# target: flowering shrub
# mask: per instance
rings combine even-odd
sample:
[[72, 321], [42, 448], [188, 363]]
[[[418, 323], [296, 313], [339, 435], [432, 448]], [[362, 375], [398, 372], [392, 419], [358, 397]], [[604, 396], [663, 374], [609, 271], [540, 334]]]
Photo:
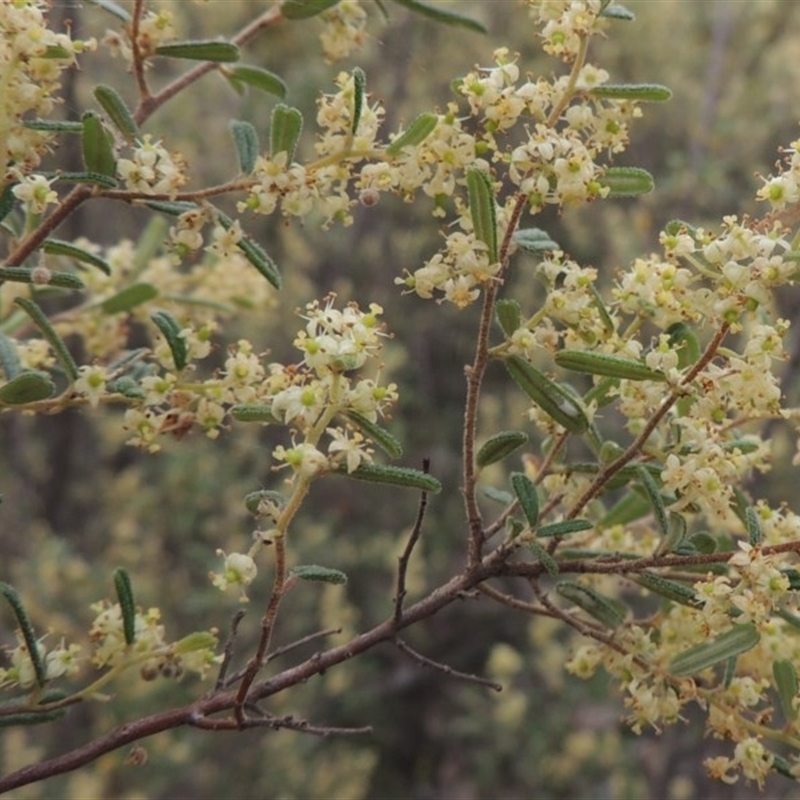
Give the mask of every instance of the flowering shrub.
[[[70, 408], [122, 403], [129, 445], [150, 452], [193, 431], [217, 440], [240, 426], [273, 426], [284, 438], [271, 452], [276, 486], [247, 494], [246, 505], [258, 524], [250, 546], [229, 554], [219, 549], [212, 585], [247, 602], [247, 587], [272, 575], [258, 643], [241, 670], [229, 675], [236, 637], [220, 650], [216, 628], [169, 640], [159, 610], [138, 607], [128, 571], [115, 571], [116, 600], [95, 603], [86, 643], [47, 644], [36, 634], [23, 590], [0, 584], [19, 630], [0, 676], [0, 724], [21, 725], [58, 719], [136, 666], [143, 679], [216, 672], [216, 685], [196, 700], [109, 731], [85, 749], [14, 771], [0, 780], [3, 791], [83, 766], [99, 755], [166, 728], [240, 729], [252, 727], [311, 729], [308, 723], [266, 715], [256, 704], [385, 642], [393, 642], [414, 661], [455, 673], [411, 649], [398, 634], [472, 591], [511, 610], [558, 621], [576, 635], [565, 669], [585, 679], [602, 667], [621, 687], [633, 732], [677, 724], [690, 704], [703, 709], [709, 734], [731, 742], [730, 754], [707, 761], [710, 775], [762, 784], [771, 770], [796, 778], [800, 754], [798, 662], [800, 517], [747, 496], [743, 481], [771, 465], [770, 440], [760, 436], [763, 420], [795, 421], [796, 413], [783, 405], [779, 380], [789, 322], [776, 315], [774, 292], [796, 280], [798, 244], [791, 211], [800, 199], [800, 142], [791, 143], [778, 170], [757, 193], [768, 207], [758, 220], [728, 216], [713, 231], [676, 219], [661, 234], [662, 253], [635, 259], [606, 291], [596, 269], [580, 264], [530, 220], [551, 205], [560, 210], [651, 190], [651, 177], [642, 169], [614, 166], [645, 103], [667, 101], [671, 92], [659, 84], [613, 84], [607, 71], [589, 61], [589, 43], [633, 16], [608, 0], [530, 0], [522, 5], [561, 73], [536, 77], [505, 47], [453, 84], [455, 98], [442, 110], [425, 110], [398, 132], [384, 130], [385, 107], [368, 94], [363, 70], [339, 73], [332, 93], [319, 96], [313, 153], [302, 152], [300, 110], [276, 104], [266, 147], [249, 121], [231, 122], [240, 173], [225, 183], [192, 190], [187, 159], [140, 126], [169, 99], [213, 69], [234, 83], [283, 94], [283, 81], [261, 68], [237, 64], [240, 46], [265, 28], [320, 15], [325, 57], [339, 59], [363, 42], [367, 13], [357, 0], [289, 0], [271, 5], [230, 41], [181, 41], [172, 16], [137, 0], [129, 11], [104, 1], [120, 25], [100, 43], [127, 63], [139, 95], [133, 110], [115, 88], [100, 83], [93, 92], [102, 114], [87, 110], [79, 123], [54, 119], [60, 74], [99, 45], [50, 31], [45, 2], [16, 0], [0, 7], [4, 91], [0, 99], [0, 139], [6, 154], [0, 201], [6, 256], [0, 271], [0, 412], [55, 413]], [[238, 340], [215, 369], [218, 336], [238, 306], [272, 304], [282, 282], [277, 264], [241, 224], [261, 215], [321, 219], [324, 226], [349, 226], [356, 206], [375, 207], [385, 193], [424, 205], [447, 226], [440, 252], [395, 278], [398, 292], [478, 312], [472, 363], [467, 367], [463, 435], [464, 569], [407, 606], [406, 573], [425, 522], [427, 498], [443, 488], [429, 470], [385, 464], [403, 451], [388, 427], [390, 410], [403, 396], [380, 360], [387, 331], [379, 304], [343, 303], [333, 294], [304, 306], [292, 363], [267, 360], [258, 341]], [[391, 617], [348, 642], [266, 677], [282, 600], [303, 581], [346, 582], [336, 566], [294, 563], [295, 520], [313, 485], [334, 475], [421, 492], [420, 514], [399, 562]], [[116, 202], [138, 205], [172, 219], [159, 250], [143, 259], [128, 240], [106, 246], [54, 238], [56, 227], [82, 205]], [[478, 431], [485, 372], [493, 360], [506, 368], [508, 388], [529, 400], [527, 430]], [[525, 308], [506, 292], [507, 278], [521, 252], [533, 255], [545, 294], [538, 308]], [[42, 157], [68, 135], [80, 136], [85, 167], [81, 172], [44, 171]], [[152, 59], [164, 57], [199, 62], [168, 86], [153, 92], [147, 72]], [[504, 488], [486, 485], [487, 470], [523, 448], [523, 470], [508, 472]], [[467, 28], [477, 23], [448, 10], [405, 0], [400, 4]], [[216, 201], [234, 195], [238, 219], [227, 215]], [[134, 347], [131, 325], [147, 330], [148, 346]], [[518, 595], [496, 588], [499, 577], [516, 580]], [[491, 516], [478, 501], [484, 496], [500, 505]]]

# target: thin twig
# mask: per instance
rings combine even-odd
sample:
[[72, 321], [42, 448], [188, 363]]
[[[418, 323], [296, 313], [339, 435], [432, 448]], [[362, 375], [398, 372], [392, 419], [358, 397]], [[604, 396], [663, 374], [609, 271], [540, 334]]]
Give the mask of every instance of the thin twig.
[[261, 635], [255, 652], [246, 667], [236, 695], [235, 713], [236, 719], [241, 723], [245, 722], [244, 708], [250, 688], [265, 660], [277, 616], [279, 606], [285, 590], [286, 576], [286, 551], [285, 536], [276, 537], [274, 544], [275, 560], [275, 572], [272, 591], [269, 602], [262, 618], [261, 629]]
[[343, 628], [329, 628], [309, 634], [295, 641], [274, 650], [265, 657], [264, 663], [268, 663], [273, 660], [317, 639], [341, 633]]
[[225, 644], [223, 652], [223, 656], [215, 686], [215, 690], [220, 690], [225, 684], [225, 678], [233, 655], [233, 651], [239, 625], [246, 613], [244, 610], [238, 610], [231, 620], [230, 627], [230, 632]]
[[[408, 567], [413, 550], [420, 537], [428, 500], [427, 492], [423, 491], [420, 496], [417, 516], [410, 535], [403, 552], [398, 561], [397, 586], [394, 600], [395, 604], [394, 621], [398, 626], [402, 615], [403, 602], [407, 593], [406, 586], [406, 579]], [[428, 473], [430, 468], [430, 458], [425, 458], [422, 465], [424, 473]]]
[[553, 612], [546, 607], [525, 601], [502, 592], [484, 583], [478, 587], [478, 591], [500, 604], [517, 611], [521, 611], [530, 615], [554, 617]]
[[424, 666], [438, 670], [446, 674], [450, 677], [486, 686], [497, 692], [502, 691], [502, 685], [496, 682], [486, 678], [472, 674], [461, 672], [447, 665], [431, 659], [417, 652], [401, 639], [396, 638], [393, 643], [403, 652], [411, 658]]
[[240, 723], [234, 717], [216, 718], [209, 718], [197, 715], [191, 718], [190, 723], [193, 727], [214, 731], [247, 729], [252, 728], [288, 729], [321, 737], [366, 735], [373, 733], [373, 728], [369, 726], [354, 728], [346, 728], [312, 725], [305, 720], [296, 719], [292, 716], [276, 717], [269, 715], [258, 717], [248, 717]]
[[143, 0], [135, 0], [130, 31], [131, 41], [132, 67], [136, 83], [140, 97], [140, 104], [146, 102], [151, 96], [149, 88], [147, 84], [145, 72], [145, 60], [142, 56], [141, 50], [139, 46], [139, 28], [144, 6]]

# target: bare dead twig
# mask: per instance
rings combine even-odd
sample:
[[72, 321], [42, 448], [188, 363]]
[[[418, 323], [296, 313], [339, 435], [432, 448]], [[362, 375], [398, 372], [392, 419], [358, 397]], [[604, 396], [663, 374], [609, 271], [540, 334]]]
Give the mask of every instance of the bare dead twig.
[[423, 655], [417, 652], [401, 639], [397, 638], [393, 642], [400, 650], [423, 666], [432, 668], [442, 672], [450, 677], [486, 686], [498, 692], [502, 691], [502, 687], [499, 683], [483, 677], [459, 671], [445, 664], [438, 662]]
[[[410, 535], [403, 552], [399, 558], [395, 599], [394, 624], [398, 625], [402, 615], [403, 602], [407, 593], [406, 586], [406, 578], [408, 567], [413, 550], [420, 537], [427, 505], [427, 492], [423, 491], [420, 496], [417, 516]], [[428, 473], [430, 468], [430, 459], [426, 458], [423, 461], [423, 472]]]
[[371, 726], [352, 728], [312, 725], [307, 720], [297, 719], [290, 715], [282, 717], [276, 717], [271, 715], [255, 716], [248, 716], [241, 724], [234, 717], [216, 718], [209, 718], [201, 716], [193, 717], [188, 724], [201, 729], [215, 731], [260, 728], [269, 728], [274, 730], [287, 729], [322, 737], [339, 736], [350, 736], [370, 734], [374, 731]]
[[215, 692], [227, 685], [225, 680], [232, 656], [239, 625], [246, 614], [245, 610], [238, 610], [231, 619], [229, 635], [224, 646], [223, 656], [215, 686]]

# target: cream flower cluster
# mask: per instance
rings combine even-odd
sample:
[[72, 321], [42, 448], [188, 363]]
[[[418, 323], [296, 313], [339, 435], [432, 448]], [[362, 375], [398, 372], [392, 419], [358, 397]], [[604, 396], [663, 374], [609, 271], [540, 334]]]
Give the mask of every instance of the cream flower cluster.
[[37, 166], [51, 139], [52, 134], [26, 127], [22, 118], [47, 117], [55, 106], [61, 71], [74, 65], [76, 54], [95, 47], [94, 40], [74, 40], [66, 33], [57, 33], [47, 27], [47, 3], [40, 0], [21, 0], [0, 4], [0, 160], [4, 174], [0, 181], [0, 187], [11, 181], [18, 181]]
[[363, 45], [367, 38], [366, 28], [367, 14], [358, 0], [341, 0], [337, 4], [323, 13], [321, 17], [324, 24], [324, 28], [319, 37], [326, 60], [330, 62], [344, 59]]
[[[140, 378], [137, 383], [143, 399], [125, 411], [125, 425], [133, 433], [128, 443], [152, 451], [159, 449], [161, 436], [168, 432], [179, 438], [197, 426], [214, 439], [226, 423], [230, 408], [239, 403], [263, 408], [271, 421], [290, 427], [304, 441], [291, 447], [278, 447], [273, 454], [276, 461], [289, 466], [300, 475], [315, 475], [343, 464], [349, 473], [372, 458], [370, 443], [360, 432], [332, 422], [337, 415], [343, 419], [351, 411], [372, 422], [385, 415], [398, 397], [395, 384], [382, 384], [374, 378], [349, 376], [380, 356], [384, 331], [379, 319], [383, 309], [374, 304], [365, 312], [353, 304], [337, 309], [331, 296], [323, 303], [310, 303], [303, 312], [306, 323], [295, 339], [295, 345], [303, 354], [303, 363], [291, 365], [265, 364], [248, 341], [242, 340], [230, 347], [222, 369], [204, 381], [193, 380], [188, 374], [180, 375], [170, 371], [172, 356], [165, 344], [161, 353], [163, 370]], [[102, 369], [95, 367], [84, 370], [76, 388], [94, 402], [93, 389], [101, 393], [110, 378]], [[182, 333], [192, 359], [202, 358], [210, 352], [209, 336], [187, 327]], [[322, 435], [328, 437], [327, 454], [319, 450]]]
[[118, 175], [129, 191], [147, 194], [165, 194], [174, 197], [182, 185], [186, 182], [185, 165], [181, 157], [171, 153], [159, 142], [153, 142], [150, 135], [146, 134], [133, 150], [130, 158], [118, 158], [116, 166]]
[[[153, 55], [157, 48], [176, 39], [173, 14], [167, 9], [162, 8], [157, 11], [146, 11], [139, 20], [137, 44], [140, 56], [145, 59]], [[126, 29], [122, 34], [116, 31], [107, 31], [103, 39], [103, 45], [107, 47], [113, 56], [121, 58], [131, 65], [133, 61], [133, 50], [130, 35], [130, 31]]]

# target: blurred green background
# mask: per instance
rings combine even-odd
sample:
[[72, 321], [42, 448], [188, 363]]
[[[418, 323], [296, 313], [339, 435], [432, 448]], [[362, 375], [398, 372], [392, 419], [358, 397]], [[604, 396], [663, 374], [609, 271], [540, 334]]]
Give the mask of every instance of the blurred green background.
[[[14, 797], [217, 798], [701, 798], [752, 798], [755, 788], [708, 783], [703, 774], [702, 756], [724, 752], [724, 744], [703, 740], [700, 721], [634, 737], [621, 722], [624, 712], [607, 678], [580, 683], [562, 672], [570, 639], [547, 620], [531, 620], [471, 599], [416, 627], [407, 638], [418, 650], [457, 669], [489, 675], [506, 685], [501, 695], [423, 669], [386, 645], [268, 703], [270, 711], [328, 725], [373, 725], [373, 737], [325, 740], [288, 732], [205, 733], [180, 730], [142, 743], [150, 757], [145, 767], [125, 766], [126, 751], [105, 756], [89, 769], [17, 791]], [[268, 455], [281, 433], [239, 425], [214, 443], [196, 433], [148, 457], [125, 445], [118, 409], [40, 417], [0, 417], [0, 577], [18, 588], [39, 628], [82, 641], [91, 618], [89, 603], [112, 594], [111, 571], [118, 565], [129, 569], [141, 604], [161, 606], [169, 636], [215, 625], [224, 633], [236, 607], [234, 594], [222, 599], [206, 579], [217, 549], [246, 550], [252, 525], [241, 500], [247, 492], [273, 484]], [[655, 175], [658, 191], [640, 200], [608, 202], [561, 214], [549, 211], [536, 221], [580, 261], [597, 266], [607, 283], [632, 257], [657, 249], [658, 229], [674, 217], [712, 225], [726, 213], [756, 213], [757, 175], [771, 171], [780, 145], [797, 138], [800, 115], [800, 19], [794, 2], [704, 2], [628, 0], [637, 21], [613, 25], [608, 41], [595, 43], [589, 58], [609, 71], [612, 81], [665, 82], [675, 93], [669, 104], [647, 108], [620, 163], [645, 167]], [[287, 285], [275, 304], [240, 315], [225, 331], [226, 342], [245, 336], [274, 360], [290, 358], [296, 306], [334, 289], [342, 298], [382, 304], [395, 339], [386, 347], [386, 367], [402, 390], [391, 429], [405, 443], [404, 463], [416, 467], [427, 456], [446, 490], [433, 500], [410, 576], [411, 598], [459, 569], [464, 557], [459, 454], [464, 383], [462, 365], [470, 361], [477, 309], [460, 312], [400, 295], [393, 278], [418, 266], [438, 248], [442, 232], [426, 206], [384, 197], [376, 207], [358, 209], [353, 226], [324, 231], [315, 224], [268, 219], [248, 228], [279, 263]], [[302, 148], [311, 152], [315, 98], [342, 69], [364, 68], [369, 92], [386, 103], [388, 131], [451, 99], [450, 81], [478, 65], [488, 66], [498, 45], [520, 53], [521, 71], [544, 75], [563, 67], [540, 53], [534, 29], [515, 0], [462, 0], [448, 5], [487, 24], [489, 36], [443, 27], [387, 2], [388, 22], [371, 1], [368, 46], [343, 63], [325, 64], [318, 52], [319, 20], [280, 26], [247, 47], [245, 60], [282, 74], [291, 89], [286, 101], [302, 109], [308, 121]], [[279, 645], [324, 627], [344, 628], [331, 645], [391, 614], [394, 569], [415, 515], [416, 497], [333, 479], [316, 486], [296, 525], [293, 559], [341, 568], [351, 578], [346, 588], [310, 586], [288, 595], [275, 643]], [[256, 92], [240, 98], [212, 73], [154, 116], [144, 128], [187, 155], [199, 187], [234, 175], [237, 163], [226, 125], [231, 117], [250, 120], [265, 135], [274, 100]], [[205, 688], [192, 680], [146, 684], [115, 685], [113, 702], [76, 707], [58, 726], [4, 731], [0, 737], [2, 772], [91, 738], [117, 723], [194, 697]], [[265, 1], [213, 0], [167, 3], [184, 38], [228, 34], [267, 6]], [[89, 105], [93, 80], [113, 84], [132, 101], [132, 83], [122, 66], [101, 52], [87, 57], [65, 86], [63, 114], [76, 118]], [[105, 244], [139, 235], [148, 216], [121, 206], [110, 216], [88, 204], [59, 232], [62, 238], [83, 235]], [[520, 424], [521, 403], [492, 371], [481, 421], [486, 432]], [[91, 4], [55, 2], [53, 14], [71, 22], [75, 36], [102, 35], [116, 20]], [[794, 472], [786, 467], [751, 488], [755, 496], [797, 502]], [[241, 653], [254, 640], [268, 588], [264, 580], [254, 585], [241, 634]], [[520, 256], [509, 280], [509, 296], [536, 303], [532, 264]], [[767, 786], [770, 797], [800, 797], [793, 785], [780, 780]], [[12, 619], [0, 611], [1, 641], [12, 642]], [[279, 667], [311, 654], [320, 642], [282, 658]], [[781, 297], [786, 317], [795, 318], [796, 293]], [[64, 147], [57, 160], [65, 168], [80, 155]]]

